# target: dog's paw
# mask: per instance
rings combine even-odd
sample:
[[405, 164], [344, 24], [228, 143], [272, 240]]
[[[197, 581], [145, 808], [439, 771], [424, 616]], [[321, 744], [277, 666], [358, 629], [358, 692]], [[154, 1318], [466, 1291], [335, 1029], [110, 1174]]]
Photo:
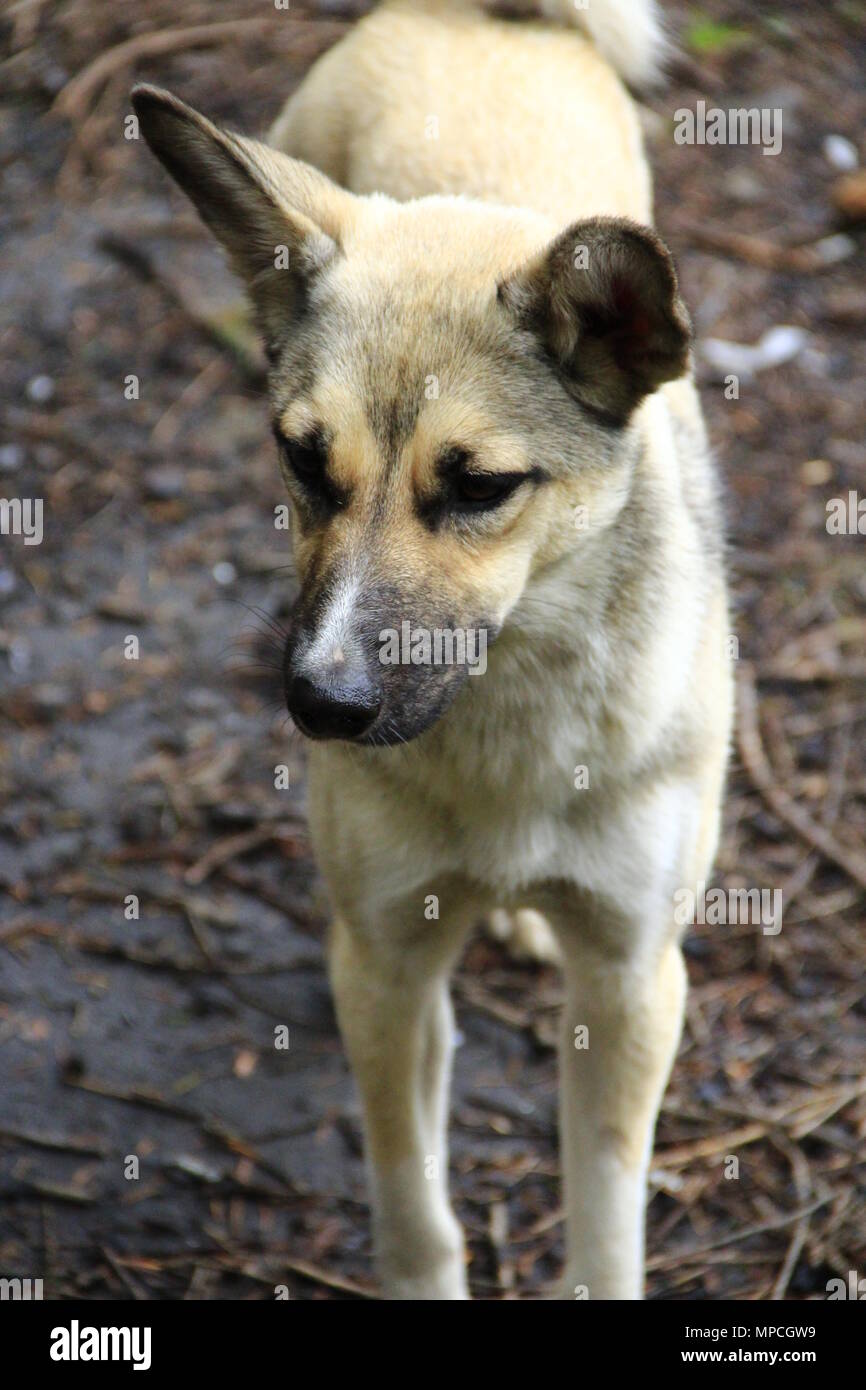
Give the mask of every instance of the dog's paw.
[[468, 1301], [469, 1295], [464, 1273], [456, 1267], [447, 1271], [430, 1272], [416, 1276], [399, 1276], [383, 1279], [383, 1299], [391, 1301]]
[[[383, 1296], [386, 1300], [417, 1301], [461, 1301], [469, 1298], [466, 1268], [465, 1247], [462, 1232], [455, 1221], [446, 1243], [441, 1245], [434, 1236], [419, 1247], [412, 1260], [408, 1260], [406, 1247], [396, 1256], [380, 1258], [379, 1265]], [[422, 1258], [421, 1249], [426, 1251]]]
[[516, 960], [533, 960], [545, 964], [559, 964], [561, 960], [560, 948], [552, 929], [543, 915], [533, 909], [522, 909], [512, 912], [496, 908], [485, 921], [486, 930], [495, 939], [503, 943], [511, 956]]

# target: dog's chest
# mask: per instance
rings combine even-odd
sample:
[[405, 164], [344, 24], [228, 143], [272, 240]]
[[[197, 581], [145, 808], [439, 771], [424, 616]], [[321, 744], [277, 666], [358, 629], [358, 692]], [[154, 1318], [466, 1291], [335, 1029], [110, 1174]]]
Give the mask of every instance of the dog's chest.
[[604, 773], [606, 753], [596, 692], [591, 694], [574, 661], [561, 663], [557, 680], [518, 682], [505, 692], [494, 678], [486, 689], [482, 678], [418, 752], [404, 763], [394, 804], [401, 807], [401, 823], [421, 824], [428, 855], [437, 857], [443, 869], [514, 886], [557, 872], [564, 857], [573, 860], [573, 842], [581, 816], [580, 799]]

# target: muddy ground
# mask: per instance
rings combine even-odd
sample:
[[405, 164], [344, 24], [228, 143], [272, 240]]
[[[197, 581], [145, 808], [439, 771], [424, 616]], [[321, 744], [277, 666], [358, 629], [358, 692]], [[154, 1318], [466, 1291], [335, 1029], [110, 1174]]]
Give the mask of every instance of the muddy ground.
[[[352, 5], [174, 2], [9, 4], [0, 28], [2, 396], [0, 494], [45, 499], [44, 543], [0, 536], [0, 1274], [43, 1278], [46, 1296], [104, 1299], [271, 1298], [277, 1283], [299, 1298], [347, 1298], [372, 1292], [357, 1105], [337, 1036], [323, 963], [324, 909], [303, 823], [303, 750], [254, 662], [258, 634], [286, 617], [292, 596], [283, 536], [272, 523], [281, 492], [256, 366], [224, 311], [235, 290], [197, 222], [140, 142], [123, 138], [131, 79], [158, 80], [239, 129], [261, 131], [308, 66], [351, 23]], [[704, 403], [727, 488], [741, 713], [716, 882], [784, 891], [784, 928], [697, 926], [686, 943], [691, 992], [686, 1030], [659, 1124], [649, 1219], [649, 1295], [654, 1298], [825, 1298], [828, 1278], [866, 1271], [866, 1004], [864, 998], [866, 867], [866, 536], [827, 534], [827, 500], [866, 490], [864, 225], [837, 207], [844, 166], [865, 153], [866, 5], [708, 2], [669, 9], [684, 44], [669, 87], [647, 107], [660, 227], [675, 251], [699, 336], [755, 345], [772, 326], [793, 326], [791, 359], [748, 379], [739, 353], [740, 399], [726, 399], [721, 369], [699, 356]], [[470, 1278], [478, 1297], [544, 1296], [554, 1281], [562, 1248], [555, 1160], [555, 972], [514, 963], [481, 936], [468, 947], [454, 987], [460, 1031], [453, 1110], [454, 1190], [471, 1246]], [[676, 145], [673, 112], [696, 103], [783, 109], [783, 150]], [[158, 53], [149, 35], [182, 30]], [[274, 787], [275, 766], [288, 767], [288, 789]]]

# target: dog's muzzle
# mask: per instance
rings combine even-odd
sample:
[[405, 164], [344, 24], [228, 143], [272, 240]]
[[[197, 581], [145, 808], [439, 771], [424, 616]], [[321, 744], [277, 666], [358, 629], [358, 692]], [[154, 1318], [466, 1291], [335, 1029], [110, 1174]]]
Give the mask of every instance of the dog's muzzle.
[[287, 708], [297, 727], [309, 737], [320, 739], [355, 739], [369, 731], [381, 711], [383, 700], [383, 688], [373, 682], [363, 669], [352, 670], [342, 664], [315, 674], [286, 675], [285, 689]]

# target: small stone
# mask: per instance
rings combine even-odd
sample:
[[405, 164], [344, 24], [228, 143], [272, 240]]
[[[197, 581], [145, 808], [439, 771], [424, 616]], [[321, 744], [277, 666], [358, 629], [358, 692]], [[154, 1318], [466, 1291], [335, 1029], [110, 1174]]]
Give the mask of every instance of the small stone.
[[65, 708], [70, 702], [71, 697], [69, 690], [61, 685], [48, 682], [44, 682], [33, 688], [33, 697], [34, 703], [39, 710], [48, 713]]
[[26, 389], [26, 393], [29, 400], [36, 404], [44, 404], [50, 401], [55, 395], [55, 384], [52, 378], [46, 375], [37, 375], [28, 382]]
[[829, 134], [824, 140], [822, 148], [825, 157], [832, 166], [841, 172], [850, 172], [858, 166], [859, 160], [857, 147], [847, 138], [837, 134]]
[[767, 330], [756, 345], [742, 344], [721, 339], [709, 338], [701, 344], [701, 351], [704, 359], [713, 371], [721, 377], [732, 373], [747, 380], [762, 370], [784, 364], [797, 356], [808, 343], [809, 335], [803, 328], [787, 325], [777, 325]]
[[845, 234], [839, 233], [821, 239], [814, 244], [814, 250], [824, 265], [832, 265], [848, 258], [854, 254], [857, 248], [853, 239]]
[[778, 325], [764, 333], [757, 347], [758, 358], [756, 370], [780, 365], [789, 361], [798, 355], [808, 342], [809, 334], [803, 328], [787, 325]]
[[751, 171], [744, 168], [731, 170], [725, 179], [724, 186], [725, 192], [737, 201], [743, 203], [755, 203], [763, 196], [764, 189], [760, 179]]
[[802, 463], [800, 470], [800, 479], [807, 486], [822, 486], [828, 483], [833, 476], [833, 466], [830, 461], [822, 458], [815, 458]]
[[0, 446], [0, 472], [8, 473], [16, 471], [22, 466], [25, 457], [23, 448], [17, 444], [14, 443]]
[[169, 465], [150, 468], [143, 476], [143, 485], [146, 495], [156, 500], [170, 500], [182, 495], [185, 491], [185, 477], [183, 471]]
[[223, 561], [217, 563], [213, 568], [212, 572], [214, 580], [221, 586], [227, 586], [235, 582], [237, 578], [237, 572], [235, 567], [230, 561]]
[[15, 637], [9, 645], [9, 662], [11, 671], [17, 675], [22, 675], [29, 669], [31, 661], [31, 645], [24, 637]]
[[194, 712], [201, 713], [211, 713], [220, 708], [222, 702], [216, 692], [201, 686], [189, 692], [185, 701], [187, 708]]
[[189, 1175], [209, 1183], [216, 1183], [223, 1177], [222, 1172], [218, 1167], [195, 1155], [179, 1154], [175, 1161], [176, 1167]]

